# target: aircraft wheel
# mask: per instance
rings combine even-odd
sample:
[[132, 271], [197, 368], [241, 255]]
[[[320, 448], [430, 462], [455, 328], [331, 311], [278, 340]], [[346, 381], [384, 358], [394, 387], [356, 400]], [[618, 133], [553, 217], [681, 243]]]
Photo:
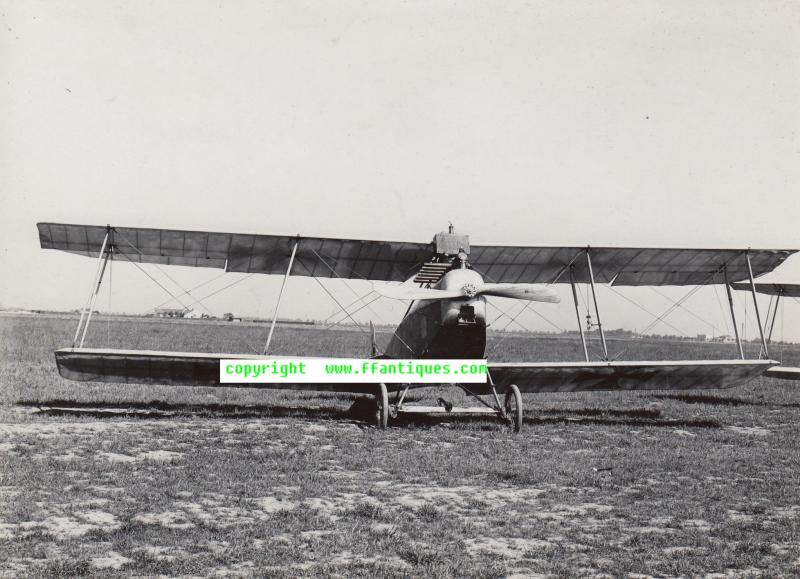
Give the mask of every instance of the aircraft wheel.
[[388, 393], [386, 385], [380, 382], [378, 391], [376, 395], [376, 407], [377, 405], [376, 413], [377, 425], [379, 429], [385, 429], [388, 423], [389, 408]]
[[512, 384], [507, 388], [505, 396], [505, 412], [511, 423], [515, 432], [520, 432], [523, 420], [523, 406], [521, 394], [517, 386]]

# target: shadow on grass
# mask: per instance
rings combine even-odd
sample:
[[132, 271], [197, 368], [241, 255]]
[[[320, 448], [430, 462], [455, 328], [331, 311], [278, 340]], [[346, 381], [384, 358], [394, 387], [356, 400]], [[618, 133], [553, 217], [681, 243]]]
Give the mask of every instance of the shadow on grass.
[[[181, 404], [159, 401], [118, 404], [61, 400], [41, 401], [20, 401], [15, 405], [39, 408], [41, 415], [55, 417], [86, 417], [98, 419], [124, 418], [128, 419], [159, 420], [190, 416], [197, 416], [224, 419], [282, 418], [288, 417], [308, 420], [332, 420], [364, 426], [375, 424], [374, 402], [367, 397], [356, 399], [348, 409], [331, 407], [270, 405], [264, 404], [242, 405], [213, 403], [205, 404]], [[658, 409], [607, 410], [591, 408], [583, 409], [537, 409], [525, 412], [525, 424], [529, 426], [555, 424], [633, 426], [720, 428], [719, 421], [705, 419], [687, 420], [661, 418]], [[390, 427], [434, 428], [443, 424], [480, 425], [480, 430], [495, 430], [506, 425], [499, 417], [463, 414], [402, 414], [390, 420]]]
[[[529, 426], [558, 424], [565, 425], [598, 425], [644, 427], [703, 428], [719, 428], [723, 425], [712, 419], [670, 419], [662, 418], [659, 409], [607, 410], [591, 408], [583, 409], [536, 409], [524, 412], [524, 425]], [[428, 415], [422, 414], [403, 414], [390, 421], [390, 426], [399, 426], [432, 427], [447, 422], [462, 424], [482, 424], [482, 430], [493, 430], [504, 424], [501, 418], [484, 415], [455, 414], [451, 415], [443, 414]]]
[[567, 424], [574, 425], [599, 425], [644, 427], [691, 428], [721, 428], [721, 424], [718, 420], [708, 419], [639, 419], [635, 418], [625, 419], [598, 417], [575, 418], [563, 417], [542, 418], [534, 416], [530, 417], [525, 416], [525, 425]]
[[358, 417], [348, 409], [343, 409], [332, 407], [304, 406], [287, 406], [262, 404], [244, 405], [210, 403], [206, 404], [180, 404], [157, 401], [146, 403], [115, 403], [81, 402], [61, 400], [49, 401], [19, 401], [16, 406], [35, 407], [40, 409], [40, 414], [47, 416], [56, 416], [87, 417], [102, 419], [122, 417], [132, 419], [169, 419], [181, 416], [199, 416], [226, 419], [241, 419], [295, 417], [313, 420], [319, 419], [340, 420], [351, 422]]
[[736, 398], [721, 396], [716, 396], [700, 394], [677, 394], [673, 395], [654, 395], [653, 398], [664, 400], [673, 400], [691, 404], [703, 404], [733, 406], [765, 406], [766, 404], [760, 401], [753, 401]]
[[690, 404], [702, 404], [732, 406], [760, 406], [765, 407], [769, 406], [787, 408], [800, 408], [800, 404], [796, 403], [787, 403], [783, 404], [777, 403], [770, 403], [763, 400], [747, 400], [739, 398], [698, 394], [676, 394], [674, 395], [653, 395], [654, 398], [665, 400], [673, 400]]
[[641, 409], [619, 410], [589, 408], [583, 409], [542, 409], [536, 408], [530, 412], [530, 414], [545, 415], [565, 415], [595, 417], [599, 416], [603, 416], [646, 419], [655, 419], [660, 417], [661, 413], [658, 409], [645, 408]]

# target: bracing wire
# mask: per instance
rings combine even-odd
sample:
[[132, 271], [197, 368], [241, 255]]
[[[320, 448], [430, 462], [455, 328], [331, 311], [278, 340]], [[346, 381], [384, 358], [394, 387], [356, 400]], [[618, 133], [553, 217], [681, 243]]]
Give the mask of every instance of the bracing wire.
[[[363, 333], [368, 334], [368, 332], [351, 316], [349, 312], [347, 312], [339, 301], [324, 284], [320, 281], [318, 277], [312, 275], [312, 277], [316, 282], [340, 308], [346, 313], [348, 318], [354, 323], [358, 330]], [[299, 257], [296, 257], [296, 260], [304, 267], [310, 271], [305, 265]]]
[[589, 284], [584, 284], [584, 295], [580, 295], [582, 296], [586, 311], [586, 319], [591, 319], [590, 302], [590, 288]]
[[646, 333], [665, 318], [666, 316], [670, 315], [673, 311], [679, 307], [693, 295], [702, 287], [714, 279], [720, 270], [716, 270], [709, 275], [699, 284], [694, 286], [689, 292], [676, 302], [655, 320], [644, 329], [642, 333]]
[[[160, 272], [184, 293], [180, 295], [187, 295], [191, 296], [191, 292], [187, 290], [161, 267], [156, 263], [154, 263], [155, 268]], [[140, 250], [123, 235], [115, 229], [115, 233], [124, 241], [129, 245], [142, 257], [146, 257], [142, 251]], [[211, 315], [214, 314], [205, 305], [200, 302], [196, 302]], [[182, 302], [178, 301], [185, 308], [189, 309], [188, 307], [182, 304]], [[129, 257], [129, 261], [134, 262]]]
[[664, 319], [677, 309], [681, 306], [680, 305], [695, 293], [696, 293], [701, 286], [697, 285], [691, 290], [677, 302], [673, 302], [673, 304], [645, 328], [642, 333], [646, 333], [648, 332], [659, 323], [664, 321]]
[[[191, 304], [197, 303], [207, 298], [195, 298], [191, 294], [191, 292], [195, 291], [227, 275], [229, 272], [224, 272], [220, 274], [209, 280], [207, 280], [193, 287], [178, 296], [189, 295], [194, 300]], [[171, 299], [163, 302], [156, 306], [156, 309], [164, 306], [172, 301]]]
[[728, 315], [725, 311], [720, 298], [717, 286], [717, 284], [712, 284], [712, 285], [723, 322], [725, 325], [725, 330], [729, 336], [732, 334], [731, 325], [728, 320]]
[[[532, 312], [541, 318], [547, 323], [558, 331], [564, 333], [565, 329], [553, 322], [543, 314], [534, 308], [530, 308], [531, 313]], [[529, 304], [532, 302], [528, 302]]]
[[[341, 275], [315, 250], [312, 247], [311, 250], [317, 257], [335, 276], [343, 281], [345, 286], [357, 297], [359, 297], [358, 293], [353, 289]], [[373, 300], [364, 305], [377, 317], [381, 324], [386, 324], [385, 319], [372, 308], [370, 304], [377, 300]], [[346, 308], [344, 308], [322, 284], [318, 282], [333, 299], [346, 315], [357, 324]], [[396, 333], [395, 336], [409, 351], [413, 353], [413, 349]], [[365, 281], [369, 281], [351, 268], [346, 268]], [[355, 313], [364, 308], [359, 308]], [[336, 325], [345, 320], [340, 320]]]
[[743, 308], [744, 314], [742, 334], [742, 339], [745, 344], [748, 342], [747, 332], [748, 326], [748, 304], [749, 300], [748, 300], [746, 295], [743, 295], [740, 299], [744, 301], [744, 306]]
[[[358, 292], [351, 287], [347, 282], [347, 280], [340, 275], [316, 250], [312, 246], [311, 251], [322, 263], [326, 267], [330, 270], [333, 275], [334, 275], [343, 282], [345, 286], [354, 296], [359, 297]], [[368, 309], [377, 316], [381, 323], [386, 323], [376, 311], [371, 308]], [[350, 270], [357, 275], [356, 271]], [[363, 279], [363, 276], [358, 275]]]
[[[498, 306], [487, 300], [487, 303], [496, 309], [502, 313], [500, 314], [509, 316], [511, 319], [500, 331], [505, 332], [511, 323], [515, 323], [525, 330], [525, 331], [533, 333], [531, 329], [521, 323], [517, 318], [530, 306], [532, 302], [528, 302], [521, 308], [519, 312], [512, 317]], [[558, 330], [562, 332], [565, 330], [554, 323], [536, 310], [531, 308], [531, 311], [541, 317], [545, 321]], [[494, 352], [505, 340], [509, 334], [505, 333], [498, 342], [493, 345], [492, 350], [490, 354]]]
[[[577, 292], [575, 292], [578, 302], [576, 309], [579, 316], [581, 305], [585, 305], [587, 313], [587, 319], [589, 316], [588, 289], [588, 285], [586, 289], [587, 291], [585, 301], [581, 289], [575, 284]], [[584, 336], [583, 342], [586, 347], [586, 354], [590, 356], [597, 356], [592, 351], [590, 341]], [[580, 318], [577, 323], [582, 326]], [[578, 328], [579, 333], [581, 333], [581, 327]], [[614, 289], [610, 286], [609, 284], [609, 288]]]
[[[312, 278], [317, 282], [335, 303], [344, 311], [342, 304], [338, 301], [334, 295], [321, 283], [317, 277]], [[355, 320], [349, 312], [346, 312], [347, 316], [355, 325], [360, 332], [367, 334], [366, 330]]]
[[[785, 300], [780, 304], [781, 310], [781, 346], [779, 352], [779, 362], [783, 363], [783, 352], [785, 344], [784, 326], [785, 316]], [[793, 298], [796, 300], [798, 298]]]
[[155, 283], [169, 295], [178, 303], [183, 307], [188, 309], [188, 307], [176, 296], [167, 288], [162, 284], [148, 272], [138, 263], [134, 261], [124, 252], [117, 247], [117, 251], [131, 263], [133, 264], [149, 278]]
[[[495, 308], [499, 313], [499, 315], [493, 320], [489, 323], [487, 323], [487, 328], [496, 324], [504, 317], [509, 317], [510, 319], [510, 315], [495, 306]], [[489, 303], [487, 300], [487, 304]]]
[[[504, 316], [511, 318], [500, 331], [504, 332], [512, 323], [516, 323], [526, 331], [531, 332], [533, 331], [520, 323], [517, 319], [533, 302], [527, 302], [516, 315], [512, 316], [495, 304], [487, 300], [487, 304], [491, 305], [496, 309], [501, 312], [501, 316], [493, 320], [492, 324], [496, 324]], [[530, 309], [536, 314], [558, 330], [563, 332], [563, 329], [548, 319], [542, 314], [534, 309]], [[495, 284], [496, 280], [473, 265], [473, 269], [486, 279]], [[493, 353], [506, 338], [507, 334], [491, 347]], [[567, 269], [566, 267], [562, 269], [562, 273]], [[575, 258], [573, 258], [569, 265], [573, 262]], [[556, 278], [560, 277], [560, 273]]]
[[204, 300], [208, 299], [213, 296], [252, 277], [257, 274], [251, 273], [245, 276], [226, 285], [216, 290], [211, 293], [206, 295], [201, 298], [197, 298], [200, 300]]
[[[348, 284], [346, 279], [341, 276], [317, 251], [311, 248], [311, 250], [320, 260], [336, 277], [342, 281], [347, 288], [352, 293], [357, 297], [360, 295]], [[368, 306], [368, 309], [377, 317], [382, 324], [386, 324], [385, 320], [371, 307]], [[352, 272], [360, 277], [366, 281], [368, 281], [353, 270], [351, 269]]]
[[[512, 316], [502, 329], [501, 331], [506, 331], [512, 323], [516, 323], [522, 328], [526, 331], [531, 331], [518, 320], [519, 316], [526, 310], [530, 303], [531, 302], [526, 302], [518, 312]], [[498, 307], [498, 305], [493, 307]]]
[[[351, 312], [354, 315], [372, 303], [379, 300], [382, 296], [379, 295], [355, 310]], [[326, 330], [330, 330], [337, 326], [347, 318], [347, 316], [345, 316], [336, 322], [325, 327]]]
[[663, 319], [659, 320], [659, 316], [655, 314], [634, 300], [626, 296], [611, 286], [607, 286], [610, 290], [628, 302], [632, 304], [649, 315], [650, 316], [666, 325], [679, 333], [684, 336], [688, 337], [687, 334], [672, 324]]
[[[374, 289], [373, 290], [355, 300], [354, 300], [346, 305], [346, 309], [350, 310], [349, 309], [359, 303], [363, 302], [366, 298], [370, 297], [374, 293], [376, 293]], [[334, 317], [339, 315], [342, 312], [336, 311], [330, 315], [321, 322], [326, 325]]]
[[717, 326], [698, 315], [681, 303], [677, 302], [673, 300], [668, 296], [662, 292], [658, 291], [655, 287], [649, 286], [648, 287], [660, 296], [672, 303], [689, 314], [696, 319], [707, 325], [711, 327], [715, 332], [719, 330]]
[[[508, 316], [511, 320], [499, 331], [505, 332], [509, 325], [516, 320], [520, 313], [524, 310], [524, 306], [516, 315], [512, 316], [495, 304], [487, 299], [486, 303], [501, 312], [502, 315]], [[494, 353], [510, 334], [505, 333], [492, 347], [491, 351], [487, 353], [487, 357]], [[530, 331], [518, 321], [518, 325], [527, 331]]]

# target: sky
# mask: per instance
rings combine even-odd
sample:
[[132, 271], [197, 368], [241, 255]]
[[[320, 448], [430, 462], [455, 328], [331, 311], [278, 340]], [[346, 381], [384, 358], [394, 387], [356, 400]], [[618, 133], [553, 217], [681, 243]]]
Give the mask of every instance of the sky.
[[[49, 2], [1, 0], [0, 17], [0, 307], [75, 309], [85, 302], [95, 265], [90, 259], [40, 249], [35, 224], [40, 221], [354, 238], [427, 241], [451, 222], [474, 243], [553, 245], [800, 248], [800, 4], [787, 2], [711, 1], [510, 2], [327, 2], [93, 1]], [[205, 302], [211, 312], [270, 317], [281, 277], [228, 274], [201, 287], [200, 296], [242, 279]], [[97, 304], [101, 310], [146, 312], [171, 297], [130, 264], [116, 263]], [[656, 333], [731, 333], [721, 288], [708, 287], [693, 295]], [[280, 316], [323, 320], [339, 308], [313, 279], [291, 278]], [[604, 286], [598, 289], [604, 326], [643, 330], [654, 319]], [[534, 331], [576, 328], [567, 285], [561, 305], [544, 304], [520, 315], [519, 324]], [[175, 293], [216, 278], [218, 270], [175, 268], [150, 271]], [[621, 289], [649, 312], [660, 314], [690, 288]], [[360, 322], [399, 322], [405, 305], [383, 299], [353, 316]], [[787, 300], [775, 337], [800, 341], [800, 303]], [[371, 291], [369, 283], [323, 280], [342, 304]], [[794, 256], [767, 279], [800, 281], [800, 256]], [[737, 292], [737, 307], [748, 310], [748, 338], [756, 335], [751, 302]], [[498, 307], [515, 313], [521, 304], [500, 300]]]

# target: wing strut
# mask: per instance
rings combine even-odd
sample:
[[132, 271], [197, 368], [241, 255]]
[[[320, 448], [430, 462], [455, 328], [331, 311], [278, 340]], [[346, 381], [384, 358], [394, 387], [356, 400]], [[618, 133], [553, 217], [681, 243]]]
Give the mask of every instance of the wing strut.
[[263, 353], [265, 356], [268, 352], [276, 323], [284, 289], [292, 268], [299, 243], [299, 238], [294, 244], [288, 266], [281, 285], [269, 331]]
[[723, 266], [724, 279], [729, 303], [732, 322], [735, 336], [740, 354], [740, 357], [743, 361], [745, 358], [743, 348], [736, 321], [734, 305], [731, 289], [731, 285], [728, 278], [727, 271], [727, 266]]
[[589, 357], [587, 345], [582, 323], [581, 316], [579, 309], [579, 305], [574, 276], [574, 266], [570, 265], [569, 271], [570, 277], [570, 282], [573, 296], [579, 331], [585, 357], [585, 361], [589, 363]]
[[[784, 291], [780, 290], [776, 297], [774, 309], [772, 316], [772, 320], [770, 325], [770, 329], [768, 334], [767, 341], [769, 343], [771, 343], [772, 337], [773, 332], [778, 311], [778, 307], [782, 296]], [[768, 311], [767, 319], [769, 319], [769, 313]]]
[[[110, 226], [106, 231], [99, 255], [96, 273], [90, 290], [90, 294], [85, 306], [82, 310], [77, 329], [73, 340], [72, 347], [74, 349], [80, 334], [79, 348], [82, 348], [94, 308], [95, 301], [100, 289], [103, 277], [110, 254], [107, 248], [110, 231]], [[84, 325], [84, 318], [87, 319]]]
[[[748, 250], [745, 254], [748, 270], [750, 284], [759, 331], [762, 345], [763, 352], [766, 358], [769, 358], [768, 348], [764, 333], [764, 326], [762, 326], [757, 300], [756, 290], [749, 252]], [[759, 354], [759, 360], [761, 357], [761, 350]]]
[[601, 339], [604, 356], [604, 360], [608, 361], [608, 352], [605, 338], [599, 312], [596, 294], [595, 283], [590, 254], [590, 248], [586, 247], [586, 255], [588, 270], [591, 286], [594, 307], [597, 319], [597, 324]]

